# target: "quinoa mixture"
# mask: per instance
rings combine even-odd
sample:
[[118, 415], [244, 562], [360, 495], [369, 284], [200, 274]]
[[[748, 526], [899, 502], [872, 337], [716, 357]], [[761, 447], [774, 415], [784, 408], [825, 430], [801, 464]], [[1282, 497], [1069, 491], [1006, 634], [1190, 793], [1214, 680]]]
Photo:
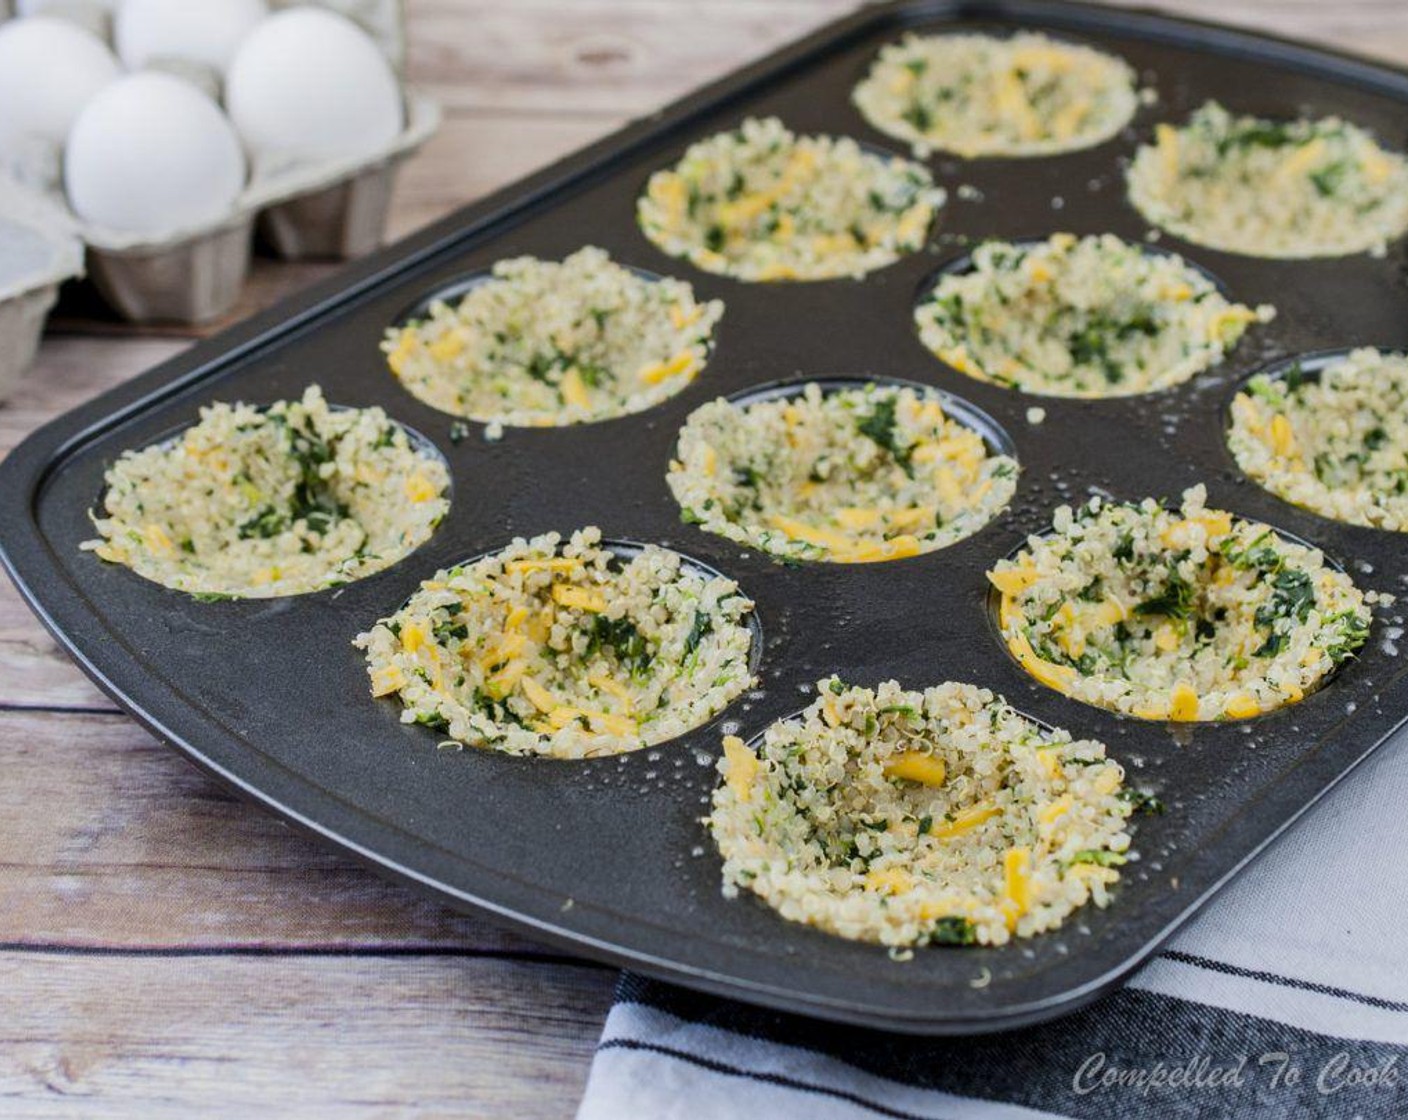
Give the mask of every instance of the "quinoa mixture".
[[988, 576], [1000, 595], [1000, 627], [1011, 653], [1035, 679], [1077, 700], [1151, 720], [1200, 721], [1248, 718], [1300, 700], [1367, 640], [1371, 616], [1369, 601], [1343, 572], [1327, 565], [1321, 552], [1281, 537], [1268, 526], [1205, 507], [1205, 490], [1199, 485], [1184, 493], [1182, 510], [1167, 510], [1150, 498], [1138, 505], [1106, 503], [1097, 498], [1078, 510], [1062, 506], [1055, 513], [1052, 536], [1032, 537], [1017, 558], [998, 562]]
[[1250, 323], [1270, 321], [1275, 311], [1269, 306], [1253, 308], [1229, 302], [1206, 276], [1176, 255], [1152, 252], [1110, 234], [1082, 237], [1062, 232], [1038, 243], [986, 242], [974, 251], [968, 271], [945, 274], [914, 312], [921, 342], [939, 358], [968, 376], [1039, 395], [1091, 398], [1134, 395], [1175, 386], [1218, 364], [1238, 342]]
[[1149, 222], [1191, 242], [1234, 253], [1267, 258], [1309, 258], [1384, 251], [1387, 243], [1408, 230], [1408, 158], [1382, 148], [1367, 131], [1336, 117], [1285, 122], [1231, 114], [1217, 102], [1207, 102], [1180, 128], [1165, 124], [1157, 127], [1155, 143], [1140, 147], [1127, 173], [1130, 200]]
[[425, 725], [456, 743], [522, 755], [580, 758], [622, 753], [668, 740], [705, 722], [751, 685], [751, 605], [731, 579], [701, 575], [668, 550], [649, 545], [627, 558], [603, 546], [598, 528], [575, 531], [565, 544], [557, 533], [516, 541], [499, 553], [435, 574], [401, 609], [355, 639], [366, 654], [373, 696], [396, 696], [404, 707], [402, 722]]
[[1364, 348], [1332, 362], [1311, 377], [1295, 365], [1283, 377], [1256, 376], [1233, 401], [1229, 445], [1242, 471], [1277, 496], [1321, 515], [1347, 523], [1398, 531], [1408, 531], [1408, 356]]
[[741, 887], [753, 891], [784, 917], [847, 938], [895, 946], [1000, 944], [1057, 928], [1073, 911], [1089, 902], [1105, 907], [1130, 845], [1125, 822], [1142, 795], [1123, 788], [1123, 771], [1099, 743], [1037, 725], [987, 690], [952, 682], [908, 692], [892, 681], [871, 689], [846, 686], [834, 677], [818, 683], [818, 698], [801, 715], [769, 726], [755, 752], [736, 737], [727, 737], [708, 824], [723, 858], [724, 894], [734, 898]]
[[1123, 60], [1086, 46], [1056, 41], [1040, 33], [1022, 32], [1008, 38], [972, 34], [910, 35], [882, 49], [867, 76], [855, 89], [852, 99], [868, 122], [880, 131], [910, 144], [918, 157], [925, 158], [936, 149], [968, 158], [1048, 155], [1091, 147], [1113, 137], [1133, 116], [1139, 105], [1135, 72]]
[[640, 412], [682, 391], [704, 367], [709, 355], [713, 331], [724, 310], [721, 301], [697, 302], [689, 283], [673, 279], [650, 280], [612, 261], [604, 250], [587, 246], [558, 263], [523, 257], [495, 263], [490, 280], [471, 289], [455, 306], [436, 301], [427, 318], [388, 330], [382, 347], [392, 372], [411, 393], [436, 409], [495, 426], [553, 426], [600, 420]]
[[686, 258], [702, 270], [748, 281], [811, 280], [861, 276], [920, 249], [945, 196], [925, 167], [904, 159], [867, 152], [849, 137], [796, 136], [775, 118], [745, 120], [736, 131], [717, 134], [691, 146], [675, 168], [654, 173], [638, 203], [638, 219], [644, 234], [666, 254]]
[[1015, 490], [1018, 466], [1012, 458], [989, 451], [981, 435], [946, 415], [940, 400], [912, 389], [874, 384], [825, 392], [817, 383], [809, 383], [796, 396], [741, 405], [718, 399], [692, 412], [680, 434], [676, 460], [671, 463], [668, 482], [686, 520], [716, 534], [785, 559], [853, 563], [894, 560], [940, 549], [977, 531], [1006, 506]]
[[438, 455], [412, 445], [407, 432], [378, 409], [330, 409], [317, 386], [310, 386], [298, 401], [279, 401], [266, 408], [220, 402], [201, 409], [199, 422], [175, 439], [124, 454], [105, 474], [106, 489], [94, 524], [101, 538], [82, 544], [105, 561], [123, 565], [164, 586], [206, 598], [270, 598], [335, 587], [377, 572], [402, 559], [428, 538], [448, 510], [449, 474]]

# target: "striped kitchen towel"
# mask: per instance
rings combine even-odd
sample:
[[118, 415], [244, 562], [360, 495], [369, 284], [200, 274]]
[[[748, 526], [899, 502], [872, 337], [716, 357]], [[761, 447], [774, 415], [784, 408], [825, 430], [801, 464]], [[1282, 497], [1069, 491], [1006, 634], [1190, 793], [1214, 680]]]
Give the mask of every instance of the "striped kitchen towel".
[[578, 1120], [743, 1117], [771, 1120], [853, 1117], [936, 1118], [1071, 1116], [1115, 1120], [1187, 1117], [1408, 1117], [1408, 735], [1400, 735], [1362, 766], [1226, 890], [1120, 991], [1083, 1011], [1041, 1026], [968, 1039], [920, 1039], [811, 1021], [696, 994], [626, 973], [595, 1057]]

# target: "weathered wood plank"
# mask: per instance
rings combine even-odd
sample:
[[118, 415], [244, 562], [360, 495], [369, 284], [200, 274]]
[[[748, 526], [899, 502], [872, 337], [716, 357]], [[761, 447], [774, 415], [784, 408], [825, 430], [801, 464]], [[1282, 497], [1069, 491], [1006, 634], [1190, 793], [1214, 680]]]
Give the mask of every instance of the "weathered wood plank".
[[523, 0], [509, 5], [486, 0], [411, 0], [408, 10], [412, 30], [408, 56], [409, 77], [451, 109], [505, 109], [540, 112], [558, 118], [586, 113], [633, 114], [654, 108], [857, 7], [856, 0], [711, 0], [700, 4], [674, 0]]
[[125, 340], [119, 344], [99, 338], [49, 338], [44, 341], [37, 361], [21, 381], [15, 392], [0, 408], [0, 458], [9, 452], [20, 440], [42, 424], [181, 351], [186, 343], [154, 339]]
[[471, 954], [556, 955], [486, 919], [457, 914], [385, 880], [240, 800], [123, 717], [23, 712], [0, 712], [0, 944], [100, 946], [138, 948], [205, 947], [445, 947]]
[[1147, 4], [1142, 0], [1097, 0], [1114, 6], [1157, 8], [1174, 15], [1229, 24], [1327, 46], [1354, 51], [1402, 65], [1408, 61], [1408, 23], [1401, 0], [1275, 0], [1181, 0], [1160, 4]]
[[382, 1117], [566, 1118], [574, 1114], [600, 1020], [608, 1004], [613, 974], [590, 968], [422, 957], [157, 957], [0, 952], [0, 984], [7, 1008], [0, 1026], [0, 1114], [25, 1120], [106, 1116], [167, 1120], [315, 1115], [321, 1120]]
[[625, 123], [626, 115], [524, 116], [499, 112], [450, 114], [419, 156], [405, 165], [399, 174], [394, 207], [390, 223], [390, 237], [400, 237], [603, 136]]
[[[37, 363], [0, 411], [0, 459], [19, 441], [42, 424], [178, 352], [187, 344], [162, 340], [127, 340], [118, 345], [109, 340], [86, 338], [47, 338]], [[0, 705], [108, 708], [112, 706], [59, 650], [24, 605], [12, 585], [0, 579]]]
[[96, 689], [58, 647], [24, 605], [12, 585], [0, 578], [0, 706], [36, 709], [62, 708], [112, 711], [113, 704]]
[[[632, 114], [656, 107], [857, 7], [853, 0], [715, 0], [689, 4], [668, 0], [526, 0], [507, 5], [490, 0], [411, 0], [410, 77], [453, 110], [505, 109], [560, 117], [585, 113]], [[1408, 57], [1408, 26], [1400, 0], [1340, 0], [1332, 5], [1312, 0], [1182, 0], [1162, 6], [1176, 14], [1237, 24], [1341, 46], [1390, 59]], [[1115, 0], [1115, 6], [1146, 6], [1142, 0]]]

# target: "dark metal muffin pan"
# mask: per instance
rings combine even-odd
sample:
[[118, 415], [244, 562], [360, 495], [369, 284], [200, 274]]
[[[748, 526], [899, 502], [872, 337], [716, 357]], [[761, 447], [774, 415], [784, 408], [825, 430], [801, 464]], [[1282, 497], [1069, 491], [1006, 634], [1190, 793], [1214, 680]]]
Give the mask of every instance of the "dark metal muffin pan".
[[[1212, 503], [1284, 528], [1321, 546], [1367, 587], [1404, 591], [1408, 572], [1402, 537], [1330, 522], [1283, 503], [1240, 477], [1223, 442], [1225, 409], [1238, 381], [1259, 364], [1298, 352], [1365, 344], [1408, 346], [1402, 244], [1384, 258], [1265, 262], [1161, 240], [1221, 277], [1239, 300], [1279, 307], [1217, 370], [1159, 394], [1101, 402], [1028, 397], [967, 378], [937, 362], [916, 340], [911, 305], [935, 269], [977, 237], [1039, 237], [1060, 229], [1142, 237], [1147, 228], [1123, 199], [1121, 164], [1157, 120], [1180, 120], [1208, 96], [1259, 115], [1341, 114], [1404, 146], [1408, 75], [1306, 46], [1156, 16], [1066, 3], [903, 2], [866, 9], [349, 269], [327, 283], [196, 348], [43, 428], [0, 464], [0, 534], [6, 566], [35, 611], [88, 674], [146, 727], [257, 802], [449, 904], [491, 912], [550, 942], [695, 987], [833, 1020], [920, 1033], [972, 1033], [1039, 1021], [1083, 1005], [1119, 983], [1213, 892], [1384, 739], [1408, 715], [1408, 683], [1392, 642], [1397, 608], [1380, 611], [1362, 656], [1302, 703], [1245, 723], [1170, 726], [1123, 719], [1037, 686], [992, 637], [983, 570], [1047, 524], [1054, 506], [1100, 488], [1118, 497], [1169, 496], [1205, 480]], [[1033, 717], [1106, 742], [1136, 787], [1158, 794], [1168, 811], [1136, 819], [1136, 850], [1108, 910], [1082, 909], [1060, 931], [999, 949], [922, 950], [909, 962], [784, 921], [752, 897], [721, 898], [718, 858], [699, 820], [714, 782], [721, 723], [747, 737], [805, 704], [808, 684], [834, 671], [851, 683], [969, 681], [993, 688]], [[1161, 94], [1120, 138], [1089, 151], [1032, 160], [928, 161], [952, 195], [928, 249], [858, 281], [745, 285], [661, 255], [634, 226], [634, 201], [650, 172], [675, 161], [688, 143], [754, 114], [779, 114], [794, 130], [839, 132], [894, 150], [850, 107], [849, 92], [879, 47], [911, 27], [1008, 29], [1019, 24], [1093, 43], [1127, 57]], [[666, 544], [736, 579], [755, 602], [764, 637], [759, 688], [705, 728], [651, 750], [580, 763], [436, 750], [433, 731], [400, 723], [395, 702], [371, 699], [354, 635], [404, 601], [424, 576], [519, 536], [594, 524], [611, 538]], [[78, 551], [107, 463], [190, 419], [204, 402], [294, 397], [315, 380], [338, 405], [374, 405], [437, 442], [456, 475], [453, 509], [431, 540], [394, 567], [337, 590], [271, 601], [201, 603]], [[946, 389], [990, 415], [1014, 440], [1023, 472], [1013, 507], [975, 535], [940, 551], [885, 565], [782, 565], [681, 522], [664, 480], [678, 427], [703, 402], [784, 378], [889, 376]], [[727, 302], [711, 364], [685, 392], [642, 414], [573, 428], [510, 430], [501, 442], [450, 438], [452, 419], [418, 402], [389, 376], [377, 346], [386, 325], [424, 296], [511, 254], [563, 257], [588, 241], [606, 247], [619, 262], [692, 281], [699, 296]], [[978, 203], [952, 193], [964, 181], [984, 192]]]

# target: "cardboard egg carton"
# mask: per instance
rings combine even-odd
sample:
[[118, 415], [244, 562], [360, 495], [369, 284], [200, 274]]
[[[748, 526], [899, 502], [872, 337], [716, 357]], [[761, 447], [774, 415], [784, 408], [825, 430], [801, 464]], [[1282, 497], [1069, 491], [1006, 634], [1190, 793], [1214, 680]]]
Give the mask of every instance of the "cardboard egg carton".
[[84, 246], [68, 215], [47, 198], [6, 179], [0, 178], [0, 303], [0, 403], [7, 398], [34, 357], [47, 315], [55, 302], [59, 284], [83, 273]]
[[[287, 260], [352, 258], [377, 247], [383, 239], [396, 170], [437, 129], [441, 116], [435, 102], [406, 88], [404, 80], [405, 23], [399, 0], [271, 0], [274, 9], [310, 4], [337, 11], [360, 25], [382, 49], [402, 83], [405, 123], [401, 133], [380, 151], [356, 159], [277, 165], [251, 158], [249, 181], [228, 214], [204, 225], [136, 235], [68, 217], [87, 247], [87, 273], [102, 296], [122, 317], [133, 322], [201, 323], [220, 317], [236, 303], [247, 279], [256, 231], [277, 256]], [[111, 42], [111, 7], [97, 0], [47, 0], [43, 13], [73, 19]], [[67, 211], [61, 188], [61, 153], [47, 152], [23, 171], [26, 181], [43, 187]], [[167, 68], [219, 98], [221, 77], [211, 69], [175, 61]], [[0, 0], [0, 16], [8, 15], [9, 0]]]

